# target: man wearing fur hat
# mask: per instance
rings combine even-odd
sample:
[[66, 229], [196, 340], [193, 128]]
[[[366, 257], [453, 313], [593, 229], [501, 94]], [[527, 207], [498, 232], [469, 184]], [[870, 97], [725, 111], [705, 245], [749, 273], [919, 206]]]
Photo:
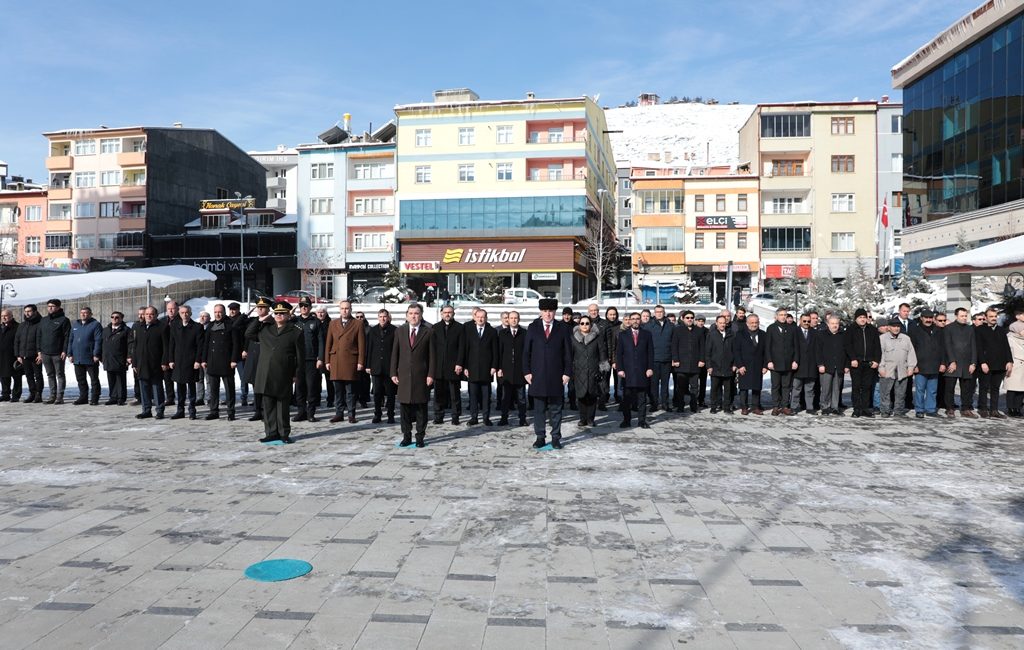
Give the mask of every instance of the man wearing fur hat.
[[561, 434], [562, 404], [565, 388], [569, 382], [572, 369], [571, 335], [572, 325], [556, 321], [554, 317], [558, 306], [555, 299], [544, 298], [539, 301], [541, 316], [528, 327], [523, 353], [523, 373], [529, 388], [529, 395], [534, 401], [534, 428], [536, 439], [532, 447], [540, 448], [546, 445], [546, 424], [550, 415], [552, 448], [561, 449]]

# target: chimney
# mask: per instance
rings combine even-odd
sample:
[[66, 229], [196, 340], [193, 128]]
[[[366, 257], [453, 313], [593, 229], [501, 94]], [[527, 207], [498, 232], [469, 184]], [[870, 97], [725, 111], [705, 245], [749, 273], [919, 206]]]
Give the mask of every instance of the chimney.
[[534, 100], [536, 97], [534, 92], [530, 91], [529, 90], [526, 94], [526, 99], [529, 100]]
[[183, 123], [179, 121], [177, 121], [173, 123], [173, 127], [176, 128], [183, 128]]
[[671, 163], [674, 159], [673, 155], [671, 151], [665, 150], [663, 156], [663, 162], [667, 163]]
[[344, 113], [343, 116], [343, 127], [342, 127], [345, 131], [350, 132], [351, 113]]

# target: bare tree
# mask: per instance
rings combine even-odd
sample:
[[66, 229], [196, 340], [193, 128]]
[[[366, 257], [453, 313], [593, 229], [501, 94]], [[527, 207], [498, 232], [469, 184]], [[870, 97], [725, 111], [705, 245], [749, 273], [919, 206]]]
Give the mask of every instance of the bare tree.
[[618, 286], [615, 282], [619, 260], [619, 252], [620, 246], [613, 229], [609, 227], [607, 223], [601, 224], [599, 218], [595, 217], [588, 221], [585, 235], [581, 238], [582, 256], [586, 268], [595, 278], [600, 275], [599, 287]]
[[332, 274], [339, 261], [339, 256], [330, 249], [305, 249], [299, 254], [298, 265], [303, 274], [305, 289], [321, 299], [321, 289], [324, 279]]

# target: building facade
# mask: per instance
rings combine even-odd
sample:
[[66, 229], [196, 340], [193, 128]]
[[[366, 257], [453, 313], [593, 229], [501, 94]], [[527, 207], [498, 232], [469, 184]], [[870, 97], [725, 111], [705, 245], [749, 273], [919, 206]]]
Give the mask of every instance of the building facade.
[[725, 304], [729, 303], [731, 287], [738, 287], [746, 294], [756, 290], [760, 281], [760, 225], [758, 203], [758, 178], [747, 168], [738, 170], [730, 166], [702, 166], [674, 167], [662, 164], [634, 168], [631, 174], [632, 207], [633, 272], [645, 300], [660, 301], [664, 292], [657, 287], [677, 285], [687, 276], [698, 284], [701, 299]]
[[484, 286], [487, 278], [498, 276], [505, 286], [528, 287], [566, 302], [588, 299], [595, 293], [596, 250], [615, 246], [615, 168], [603, 110], [590, 98], [538, 99], [530, 94], [523, 100], [482, 101], [468, 88], [436, 92], [434, 102], [396, 106], [398, 134], [397, 165], [398, 239], [400, 268], [412, 288], [419, 291], [430, 285], [446, 286], [452, 293], [470, 293]]
[[[14, 190], [0, 191], [0, 264], [42, 265], [43, 261], [42, 253], [44, 242], [46, 225], [44, 218], [47, 208], [47, 190]], [[68, 266], [67, 257], [53, 265], [64, 267]]]
[[45, 236], [41, 253], [44, 262], [57, 258], [76, 259], [96, 271], [110, 265], [145, 265], [152, 256], [151, 237], [158, 235], [181, 235], [187, 222], [194, 220], [196, 207], [203, 198], [226, 198], [236, 192], [254, 197], [260, 205], [266, 200], [266, 169], [216, 131], [209, 129], [147, 127], [103, 128], [85, 130], [67, 130], [45, 133], [49, 148], [46, 163], [50, 176]]
[[304, 287], [323, 298], [335, 300], [345, 297], [358, 297], [367, 289], [381, 284], [383, 276], [394, 260], [395, 196], [395, 157], [394, 128], [386, 125], [371, 136], [329, 144], [323, 143], [298, 146], [297, 185], [298, 189], [297, 222], [298, 266], [303, 276]]
[[878, 140], [877, 187], [877, 204], [883, 206], [888, 220], [888, 227], [884, 226], [879, 218], [878, 239], [879, 274], [886, 277], [898, 275], [902, 268], [901, 237], [904, 224], [903, 161], [902, 104], [889, 103], [888, 96], [884, 96], [878, 106], [876, 131]]
[[616, 182], [617, 180], [615, 211], [615, 226], [619, 245], [622, 252], [618, 272], [619, 287], [631, 288], [634, 286], [632, 257], [633, 253], [632, 224], [632, 191], [631, 168], [628, 161], [616, 161]]
[[802, 103], [758, 105], [740, 131], [739, 155], [760, 177], [761, 256], [764, 280], [819, 277], [845, 278], [858, 260], [869, 274], [877, 271], [878, 176], [877, 102], [848, 102], [826, 103]]
[[288, 215], [295, 215], [297, 211], [297, 178], [298, 152], [294, 149], [279, 144], [276, 149], [271, 151], [253, 151], [248, 154], [266, 169], [266, 184], [267, 192], [266, 207]]
[[918, 271], [923, 262], [955, 252], [958, 242], [979, 246], [1024, 233], [1024, 52], [1024, 0], [984, 2], [892, 68], [893, 87], [903, 90], [904, 191], [907, 204], [907, 225], [902, 234], [901, 244], [907, 267]]

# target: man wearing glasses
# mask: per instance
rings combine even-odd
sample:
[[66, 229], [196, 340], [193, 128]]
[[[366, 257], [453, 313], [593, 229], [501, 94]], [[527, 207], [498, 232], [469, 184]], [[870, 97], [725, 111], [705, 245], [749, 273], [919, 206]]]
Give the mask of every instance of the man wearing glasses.
[[691, 413], [697, 413], [699, 409], [698, 402], [699, 379], [700, 371], [704, 367], [706, 334], [695, 326], [695, 316], [693, 311], [684, 311], [679, 325], [675, 327], [672, 339], [672, 365], [675, 375], [676, 397], [676, 405], [681, 411], [685, 406], [685, 399], [688, 394], [690, 401], [689, 408]]
[[130, 335], [130, 331], [124, 323], [124, 314], [118, 311], [113, 311], [110, 316], [110, 323], [102, 330], [102, 351], [101, 360], [107, 376], [109, 397], [104, 405], [125, 405], [127, 401], [127, 387], [128, 347]]
[[[937, 409], [943, 411], [947, 409], [945, 389], [946, 379], [946, 374], [943, 372], [938, 375], [938, 382], [936, 396]], [[946, 313], [935, 313], [934, 323], [936, 327], [943, 331], [947, 324], [948, 320]]]

